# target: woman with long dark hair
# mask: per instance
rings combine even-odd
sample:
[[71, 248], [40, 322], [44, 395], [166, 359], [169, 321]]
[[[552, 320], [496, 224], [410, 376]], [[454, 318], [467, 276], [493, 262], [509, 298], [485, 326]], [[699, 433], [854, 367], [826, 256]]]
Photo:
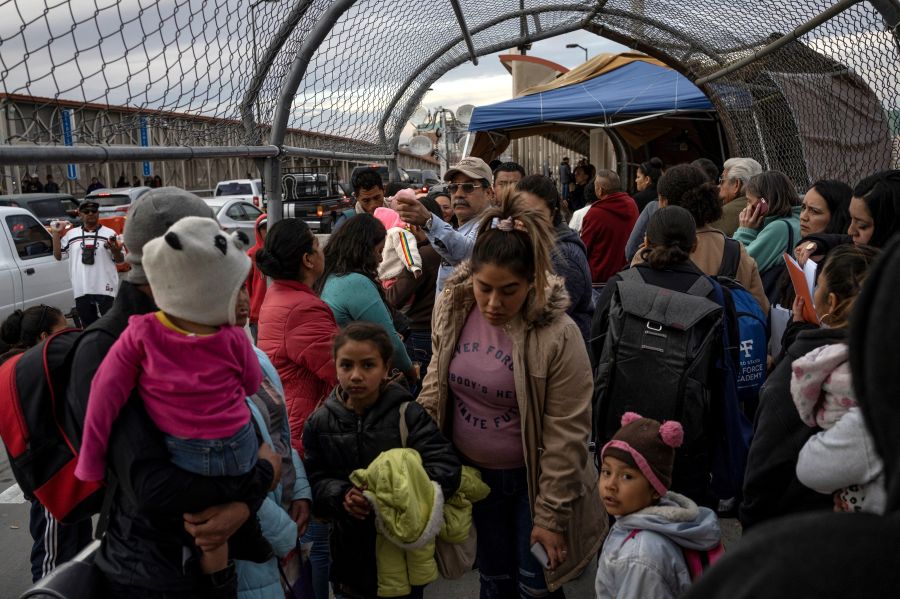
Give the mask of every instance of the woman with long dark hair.
[[[289, 420], [292, 446], [303, 456], [302, 435], [306, 420], [331, 392], [337, 381], [331, 347], [338, 328], [330, 308], [316, 294], [312, 287], [324, 269], [324, 259], [318, 240], [303, 220], [291, 218], [279, 221], [269, 229], [263, 247], [257, 250], [255, 258], [258, 269], [273, 280], [265, 295], [259, 317], [258, 346], [268, 355], [282, 382]], [[329, 556], [328, 541], [329, 529], [327, 524], [312, 519], [303, 540], [313, 544], [310, 559], [312, 564], [314, 593], [317, 599], [327, 599]]]
[[418, 378], [402, 340], [395, 327], [393, 318], [388, 308], [377, 273], [386, 237], [384, 225], [373, 216], [366, 214], [359, 214], [348, 219], [337, 232], [332, 235], [324, 251], [325, 263], [324, 269], [316, 285], [316, 289], [331, 309], [339, 326], [344, 326], [350, 322], [363, 321], [381, 325], [388, 331], [394, 346], [395, 354], [392, 364], [403, 373], [409, 381], [415, 382]]
[[[466, 463], [477, 467], [492, 493], [472, 507], [478, 537], [477, 561], [481, 580], [481, 597], [561, 597], [560, 586], [578, 575], [596, 556], [607, 530], [607, 518], [599, 498], [598, 475], [586, 448], [591, 429], [591, 369], [579, 328], [565, 312], [567, 300], [563, 281], [552, 273], [551, 253], [556, 242], [551, 224], [543, 214], [528, 208], [518, 192], [485, 211], [470, 261], [456, 269], [438, 299], [433, 320], [434, 358], [419, 399]], [[540, 544], [549, 558], [543, 566], [529, 551], [534, 544]]]
[[810, 257], [814, 258], [827, 255], [831, 249], [844, 244], [867, 245], [878, 248], [884, 247], [894, 234], [900, 231], [900, 170], [890, 170], [877, 173], [863, 179], [854, 187], [848, 210], [850, 219], [847, 231], [825, 232], [812, 235], [797, 247], [796, 254], [798, 261], [802, 264]]

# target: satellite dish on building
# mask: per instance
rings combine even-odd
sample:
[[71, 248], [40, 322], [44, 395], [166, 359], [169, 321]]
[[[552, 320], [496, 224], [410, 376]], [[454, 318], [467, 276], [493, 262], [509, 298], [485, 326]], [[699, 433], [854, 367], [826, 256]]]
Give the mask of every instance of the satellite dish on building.
[[424, 156], [430, 154], [434, 149], [434, 145], [432, 141], [429, 137], [422, 135], [417, 135], [410, 138], [408, 145], [409, 145], [409, 151], [414, 154], [420, 156]]
[[414, 126], [419, 127], [425, 126], [428, 122], [430, 118], [429, 112], [424, 106], [420, 104], [415, 110], [408, 121], [414, 125]]
[[457, 109], [456, 113], [456, 117], [458, 121], [467, 126], [470, 122], [475, 108], [475, 106], [471, 104], [464, 104]]

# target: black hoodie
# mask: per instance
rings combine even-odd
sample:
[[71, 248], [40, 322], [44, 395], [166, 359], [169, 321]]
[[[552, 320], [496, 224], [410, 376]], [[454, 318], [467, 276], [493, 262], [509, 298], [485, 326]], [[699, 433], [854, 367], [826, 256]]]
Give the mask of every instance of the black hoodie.
[[743, 487], [743, 498], [739, 512], [741, 522], [745, 529], [769, 519], [791, 513], [830, 509], [833, 505], [831, 497], [816, 492], [802, 485], [797, 478], [796, 469], [799, 453], [808, 439], [820, 430], [806, 425], [800, 418], [790, 392], [791, 368], [792, 362], [819, 347], [848, 341], [846, 329], [824, 329], [802, 330], [769, 376], [761, 392]]
[[557, 274], [563, 278], [571, 302], [566, 312], [578, 326], [587, 345], [590, 335], [590, 330], [594, 309], [592, 298], [592, 283], [586, 248], [579, 236], [563, 222], [556, 226], [557, 241], [552, 258], [553, 266]]
[[885, 516], [866, 514], [812, 514], [778, 519], [753, 531], [697, 582], [683, 599], [725, 598], [729, 599], [814, 597], [818, 599], [873, 598], [894, 597], [900, 594], [900, 570], [897, 566], [897, 548], [900, 537], [900, 379], [897, 375], [897, 341], [900, 337], [900, 320], [896, 308], [896, 294], [900, 284], [900, 237], [895, 236], [866, 282], [854, 308], [850, 339], [850, 362], [859, 404], [884, 465], [888, 495]]

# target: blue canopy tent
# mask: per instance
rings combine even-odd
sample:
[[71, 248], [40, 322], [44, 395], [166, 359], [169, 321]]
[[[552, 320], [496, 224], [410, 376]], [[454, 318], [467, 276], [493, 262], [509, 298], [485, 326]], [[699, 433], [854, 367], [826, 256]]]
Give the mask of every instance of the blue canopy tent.
[[541, 92], [486, 106], [476, 107], [469, 125], [470, 132], [504, 130], [543, 124], [570, 124], [574, 121], [613, 124], [618, 120], [630, 120], [634, 117], [654, 115], [662, 116], [682, 112], [713, 111], [713, 106], [703, 92], [677, 71], [643, 61], [635, 61], [591, 79], [549, 91]]

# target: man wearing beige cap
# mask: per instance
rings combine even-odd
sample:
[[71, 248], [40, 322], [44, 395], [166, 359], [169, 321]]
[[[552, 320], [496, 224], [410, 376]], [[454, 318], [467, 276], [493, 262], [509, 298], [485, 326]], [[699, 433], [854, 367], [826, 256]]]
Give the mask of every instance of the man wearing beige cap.
[[397, 210], [402, 220], [409, 224], [421, 227], [434, 249], [442, 258], [437, 280], [437, 293], [441, 292], [444, 282], [456, 266], [471, 256], [478, 230], [479, 218], [482, 212], [490, 206], [494, 196], [491, 181], [493, 177], [491, 169], [482, 159], [475, 157], [466, 157], [448, 170], [444, 177], [447, 182], [453, 209], [459, 223], [459, 228], [454, 230], [450, 224], [435, 216], [417, 199], [397, 199]]

